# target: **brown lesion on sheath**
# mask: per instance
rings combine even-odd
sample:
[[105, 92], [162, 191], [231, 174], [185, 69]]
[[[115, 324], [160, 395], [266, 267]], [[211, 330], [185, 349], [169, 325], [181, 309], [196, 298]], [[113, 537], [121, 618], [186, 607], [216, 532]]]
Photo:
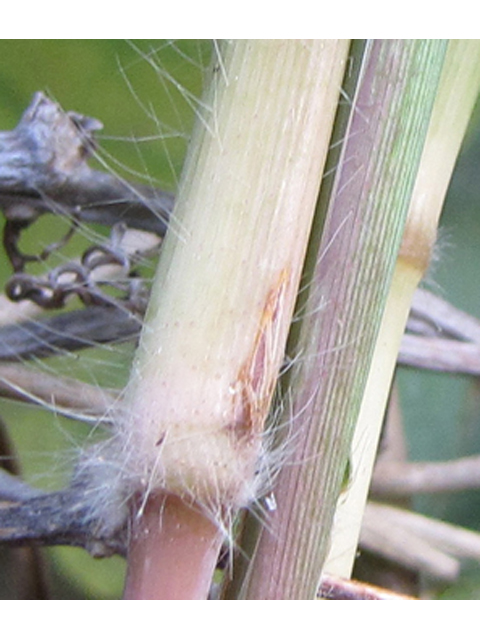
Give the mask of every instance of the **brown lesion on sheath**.
[[236, 439], [244, 441], [253, 441], [262, 429], [266, 415], [276, 383], [279, 369], [283, 355], [285, 329], [283, 320], [284, 316], [286, 294], [289, 283], [288, 271], [283, 268], [277, 281], [271, 288], [268, 294], [260, 320], [260, 325], [255, 338], [250, 356], [241, 368], [236, 381], [232, 386], [234, 392], [235, 414], [235, 420], [226, 427], [235, 433]]

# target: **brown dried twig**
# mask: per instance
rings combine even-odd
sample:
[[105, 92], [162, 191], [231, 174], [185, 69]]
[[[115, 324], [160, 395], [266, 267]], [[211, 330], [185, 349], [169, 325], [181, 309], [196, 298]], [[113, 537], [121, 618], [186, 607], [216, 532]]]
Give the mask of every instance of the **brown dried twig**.
[[466, 342], [438, 337], [428, 337], [405, 334], [403, 338], [397, 363], [409, 366], [443, 372], [472, 375], [476, 376], [480, 375], [480, 343]]
[[48, 546], [57, 545], [81, 546], [98, 558], [114, 554], [126, 555], [126, 532], [122, 525], [117, 529], [105, 529], [103, 520], [93, 515], [88, 503], [85, 487], [81, 484], [75, 485], [61, 491], [48, 493], [44, 492], [32, 496], [27, 490], [26, 485], [17, 484], [16, 500], [12, 501], [7, 499], [12, 496], [12, 478], [1, 473], [0, 478], [0, 542], [11, 546], [31, 544]]
[[413, 599], [413, 598], [380, 588], [374, 585], [368, 584], [354, 580], [343, 579], [335, 576], [323, 575], [320, 584], [318, 594], [318, 598], [325, 600], [392, 600]]
[[376, 498], [392, 498], [409, 496], [420, 494], [461, 491], [480, 488], [480, 456], [475, 455], [450, 461], [432, 462], [390, 462], [377, 464], [372, 478], [371, 495]]
[[460, 558], [470, 558], [480, 561], [480, 534], [421, 515], [410, 511], [372, 502], [369, 502], [366, 507], [360, 540], [362, 548], [387, 558], [401, 565], [421, 571], [434, 578], [449, 582], [456, 579], [460, 571]]
[[129, 227], [150, 231], [163, 236], [173, 205], [173, 195], [144, 185], [133, 185], [115, 176], [91, 169], [87, 163], [96, 145], [92, 134], [103, 126], [98, 120], [71, 112], [64, 112], [58, 105], [39, 92], [35, 96], [15, 130], [0, 133], [0, 205], [7, 219], [7, 245], [21, 229], [33, 222], [36, 216], [48, 210], [86, 223], [95, 222], [111, 226], [119, 222], [125, 222]]
[[480, 321], [443, 300], [429, 291], [419, 289], [415, 294], [406, 333], [403, 338], [397, 362], [402, 365], [445, 372], [472, 375], [480, 375]]
[[[414, 294], [408, 328], [412, 332], [433, 335], [480, 343], [480, 320], [458, 309], [446, 301], [431, 292], [424, 289], [418, 289]], [[423, 329], [418, 331], [419, 321], [423, 321]], [[413, 321], [417, 323], [416, 331], [412, 326]]]
[[118, 392], [92, 385], [70, 378], [55, 376], [16, 364], [0, 365], [0, 396], [8, 399], [46, 407], [59, 414], [89, 422], [107, 421], [109, 410], [118, 397]]

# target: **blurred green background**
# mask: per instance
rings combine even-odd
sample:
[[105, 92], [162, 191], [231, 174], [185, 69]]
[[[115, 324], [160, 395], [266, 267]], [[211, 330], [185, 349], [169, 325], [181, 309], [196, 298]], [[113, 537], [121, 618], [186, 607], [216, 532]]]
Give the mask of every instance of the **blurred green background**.
[[[211, 42], [206, 40], [0, 40], [0, 131], [15, 127], [35, 91], [42, 90], [61, 104], [63, 108], [97, 118], [105, 124], [98, 137], [101, 144], [99, 162], [133, 180], [145, 179], [167, 189], [175, 190], [182, 164], [205, 69], [210, 59]], [[403, 369], [398, 374], [410, 457], [415, 460], [441, 460], [480, 452], [480, 383], [474, 379]], [[480, 159], [480, 111], [477, 107], [460, 156], [442, 216], [437, 255], [427, 279], [428, 287], [462, 309], [480, 318], [480, 301], [478, 279], [480, 272], [480, 181], [477, 176]], [[3, 402], [0, 410], [21, 453], [22, 467], [27, 477], [42, 486], [56, 486], [63, 481], [76, 452], [89, 431], [57, 416]], [[48, 578], [53, 598], [116, 598], [120, 596], [125, 563], [120, 559], [94, 560], [81, 550], [60, 548], [48, 551]], [[480, 530], [480, 491], [418, 499], [418, 507], [429, 514]], [[79, 377], [106, 385], [121, 385], [127, 374], [132, 349], [125, 347], [113, 356], [97, 353], [74, 356]], [[469, 573], [467, 591], [457, 591], [462, 597], [477, 597], [480, 581]], [[3, 253], [0, 258], [0, 276], [3, 282], [9, 273]], [[0, 578], [0, 598], [8, 597], [8, 585]], [[48, 371], [58, 366], [50, 361], [41, 365]], [[71, 359], [63, 366], [69, 371], [72, 365]], [[448, 591], [449, 597], [455, 597], [456, 592]]]

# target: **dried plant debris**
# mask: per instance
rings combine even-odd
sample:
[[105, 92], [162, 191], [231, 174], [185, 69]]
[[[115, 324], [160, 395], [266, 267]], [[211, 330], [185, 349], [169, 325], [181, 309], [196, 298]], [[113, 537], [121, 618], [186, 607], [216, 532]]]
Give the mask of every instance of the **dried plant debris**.
[[[28, 299], [43, 309], [61, 309], [64, 305], [76, 295], [85, 306], [117, 304], [119, 295], [124, 299], [124, 306], [143, 314], [148, 297], [144, 282], [136, 272], [136, 266], [152, 252], [152, 247], [158, 250], [159, 243], [153, 244], [150, 237], [132, 238], [133, 233], [122, 222], [113, 227], [110, 237], [105, 243], [91, 245], [78, 260], [70, 261], [51, 270], [47, 274], [40, 276], [33, 276], [23, 271], [25, 260], [8, 281], [5, 290], [8, 297], [15, 302]], [[115, 291], [116, 295], [106, 293], [105, 289], [106, 285]]]
[[71, 352], [100, 344], [130, 340], [138, 337], [141, 327], [141, 320], [135, 315], [120, 307], [113, 306], [109, 307], [96, 307], [89, 309], [80, 309], [53, 316], [42, 321], [32, 320], [7, 326], [0, 328], [0, 362], [7, 362], [22, 361], [33, 359], [42, 358], [63, 353], [67, 350]]
[[399, 508], [370, 501], [366, 507], [360, 539], [361, 547], [403, 566], [422, 572], [422, 575], [444, 582], [453, 582], [459, 578], [462, 558], [470, 558], [480, 562], [480, 534], [469, 530]]
[[0, 206], [3, 210], [7, 221], [7, 241], [15, 238], [15, 233], [34, 222], [39, 214], [50, 211], [84, 222], [96, 222], [110, 226], [118, 222], [125, 222], [129, 227], [153, 232], [163, 236], [173, 205], [173, 195], [143, 185], [133, 185], [115, 176], [91, 169], [87, 162], [96, 147], [94, 132], [103, 127], [98, 120], [70, 112], [64, 112], [59, 106], [41, 93], [37, 93], [15, 130], [0, 133]]
[[384, 589], [368, 584], [354, 580], [348, 580], [326, 574], [322, 576], [319, 587], [318, 598], [324, 600], [393, 600], [412, 599], [412, 598]]
[[[81, 411], [85, 420], [107, 419], [108, 407], [116, 397], [115, 391], [94, 388], [84, 383], [57, 378], [24, 366], [25, 362], [102, 344], [137, 339], [149, 294], [148, 285], [137, 271], [142, 261], [157, 253], [173, 206], [173, 195], [142, 185], [132, 185], [114, 176], [91, 169], [87, 162], [95, 150], [94, 134], [102, 125], [96, 120], [65, 111], [39, 92], [14, 130], [0, 133], [0, 206], [5, 218], [3, 242], [13, 273], [6, 285], [0, 304], [6, 308], [3, 318], [9, 317], [12, 306], [29, 304], [26, 320], [0, 326], [0, 361], [20, 363], [1, 365], [0, 396], [52, 406], [61, 413], [74, 417]], [[125, 551], [125, 515], [108, 518], [108, 526], [91, 515], [86, 479], [77, 472], [70, 486], [62, 491], [43, 492], [24, 483], [8, 469], [0, 470], [0, 542], [10, 545], [34, 544], [47, 545], [65, 544], [85, 547], [96, 556]], [[29, 264], [46, 262], [50, 255], [69, 242], [81, 225], [91, 222], [100, 223], [112, 228], [109, 237], [88, 247], [79, 258], [57, 266], [43, 275], [28, 273]], [[69, 229], [60, 241], [42, 249], [37, 255], [25, 255], [20, 248], [21, 236], [46, 212], [70, 219]], [[68, 308], [76, 300], [83, 308]], [[61, 312], [45, 314], [45, 310]]]
[[[8, 299], [16, 303], [28, 300], [35, 304], [30, 310], [35, 316], [43, 309], [62, 309], [76, 298], [88, 309], [71, 311], [39, 321], [29, 321], [4, 327], [0, 331], [0, 361], [11, 361], [50, 356], [65, 350], [71, 351], [100, 344], [137, 338], [148, 299], [148, 286], [138, 272], [138, 265], [158, 251], [173, 204], [173, 195], [141, 185], [131, 185], [120, 179], [90, 168], [87, 161], [95, 148], [94, 132], [102, 127], [98, 121], [76, 114], [63, 112], [60, 107], [38, 92], [15, 130], [0, 133], [0, 204], [6, 220], [2, 240], [14, 273], [4, 287]], [[103, 242], [90, 245], [78, 259], [61, 264], [42, 275], [28, 273], [27, 266], [33, 262], [43, 263], [50, 254], [69, 241], [77, 229], [78, 224], [92, 221], [111, 227], [110, 237]], [[72, 226], [60, 241], [42, 249], [37, 255], [25, 255], [18, 246], [22, 235], [45, 211], [69, 218]]]
[[67, 545], [83, 547], [95, 557], [104, 557], [116, 553], [124, 555], [126, 551], [126, 531], [123, 520], [117, 529], [105, 529], [103, 521], [92, 518], [84, 485], [76, 484], [64, 490], [56, 492], [37, 492], [19, 481], [13, 482], [11, 477], [3, 471], [0, 477], [0, 540], [3, 544], [16, 545], [34, 544], [47, 545]]
[[415, 294], [406, 333], [402, 342], [398, 359], [399, 364], [438, 371], [474, 375], [480, 375], [480, 321], [455, 307], [432, 293], [428, 291], [419, 289]]

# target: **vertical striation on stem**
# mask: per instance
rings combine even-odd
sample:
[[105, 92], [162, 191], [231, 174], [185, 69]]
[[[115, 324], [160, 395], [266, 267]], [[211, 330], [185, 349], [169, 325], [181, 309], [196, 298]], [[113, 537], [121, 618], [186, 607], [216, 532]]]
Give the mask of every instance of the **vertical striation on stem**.
[[326, 215], [314, 270], [309, 276], [309, 298], [302, 311], [304, 316], [296, 349], [301, 356], [292, 377], [290, 413], [295, 446], [288, 465], [282, 470], [276, 490], [278, 508], [261, 533], [242, 594], [249, 599], [302, 599], [315, 597], [329, 543], [335, 507], [348, 471], [348, 461], [353, 430], [357, 419], [398, 251], [444, 55], [445, 41], [374, 40], [367, 42], [332, 194]]

